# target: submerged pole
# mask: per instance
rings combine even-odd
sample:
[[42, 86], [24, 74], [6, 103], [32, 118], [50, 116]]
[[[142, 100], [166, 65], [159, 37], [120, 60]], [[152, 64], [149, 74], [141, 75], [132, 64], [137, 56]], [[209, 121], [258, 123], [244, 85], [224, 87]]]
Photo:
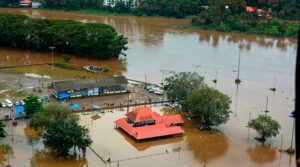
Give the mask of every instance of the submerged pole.
[[265, 113], [266, 113], [270, 112], [268, 110], [268, 98], [267, 96], [266, 105]]
[[238, 70], [237, 79], [235, 81], [236, 85], [237, 84], [241, 83], [241, 81], [239, 77], [240, 71], [240, 65], [241, 51], [241, 44], [239, 41], [239, 53], [238, 66]]

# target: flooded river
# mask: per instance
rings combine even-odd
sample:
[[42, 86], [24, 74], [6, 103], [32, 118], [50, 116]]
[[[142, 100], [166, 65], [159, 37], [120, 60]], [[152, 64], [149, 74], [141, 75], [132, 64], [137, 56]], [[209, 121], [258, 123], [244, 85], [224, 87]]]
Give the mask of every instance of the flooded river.
[[[296, 50], [296, 39], [291, 39], [233, 33], [228, 33], [181, 28], [176, 25], [188, 23], [190, 20], [182, 19], [147, 18], [112, 16], [101, 16], [55, 12], [25, 9], [6, 9], [0, 8], [0, 12], [20, 13], [36, 18], [69, 19], [85, 22], [98, 22], [110, 24], [120, 33], [128, 37], [129, 41], [126, 61], [112, 60], [104, 61], [92, 60], [76, 57], [72, 58], [71, 63], [78, 65], [105, 65], [111, 68], [114, 74], [122, 74], [131, 79], [144, 80], [155, 83], [161, 83], [164, 78], [169, 75], [169, 71], [196, 71], [205, 77], [207, 83], [230, 96], [232, 100], [232, 112], [230, 121], [226, 124], [218, 127], [218, 132], [211, 133], [198, 131], [188, 120], [184, 125], [185, 135], [181, 138], [166, 139], [144, 143], [137, 143], [133, 141], [120, 131], [115, 130], [113, 121], [122, 116], [125, 112], [119, 111], [103, 115], [99, 120], [92, 121], [89, 115], [80, 116], [82, 124], [89, 127], [93, 141], [92, 148], [105, 159], [111, 158], [111, 164], [105, 164], [92, 152], [88, 150], [86, 159], [77, 160], [76, 158], [65, 160], [58, 160], [42, 151], [43, 146], [40, 142], [30, 143], [24, 133], [25, 121], [13, 129], [17, 138], [14, 142], [14, 153], [9, 162], [14, 166], [96, 166], [119, 166], [123, 167], [142, 166], [182, 167], [211, 166], [215, 167], [228, 166], [238, 167], [243, 166], [247, 167], [262, 166], [295, 167], [295, 158], [279, 152], [280, 148], [286, 149], [290, 146], [293, 120], [287, 116], [294, 108], [294, 85]], [[250, 117], [255, 118], [265, 110], [267, 96], [269, 100], [268, 114], [278, 120], [282, 127], [278, 136], [268, 140], [264, 146], [255, 140], [256, 132], [245, 127]], [[37, 63], [46, 63], [51, 61], [50, 53], [0, 48], [1, 66]], [[1, 70], [5, 72], [46, 74], [56, 79], [70, 78], [86, 76], [87, 74], [55, 68], [51, 72], [51, 66], [41, 65], [42, 66], [23, 67]], [[234, 82], [237, 76], [237, 70], [240, 45], [241, 64], [240, 75], [241, 83], [238, 87]], [[54, 60], [62, 60], [60, 53], [54, 53]], [[163, 113], [162, 108], [157, 105], [154, 109]], [[274, 85], [278, 88], [276, 92], [269, 91]], [[212, 79], [217, 79], [217, 84], [212, 83]], [[7, 126], [8, 131], [11, 132], [11, 127]], [[94, 75], [89, 77], [98, 77]], [[12, 140], [8, 137], [8, 141]]]

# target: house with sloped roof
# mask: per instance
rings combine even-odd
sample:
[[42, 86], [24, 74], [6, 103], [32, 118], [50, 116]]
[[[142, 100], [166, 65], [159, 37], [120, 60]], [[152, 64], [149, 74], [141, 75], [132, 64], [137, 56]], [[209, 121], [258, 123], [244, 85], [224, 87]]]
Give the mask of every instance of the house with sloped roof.
[[184, 133], [183, 129], [179, 125], [183, 124], [184, 122], [182, 119], [180, 114], [173, 115], [167, 116], [162, 116], [156, 112], [151, 109], [153, 108], [149, 107], [139, 107], [126, 114], [126, 117], [121, 118], [115, 121], [116, 124], [118, 128], [122, 129], [124, 131], [129, 135], [135, 139], [139, 141], [142, 140], [171, 136], [183, 135]]
[[127, 93], [128, 91], [128, 87], [127, 89], [128, 82], [125, 76], [118, 76], [116, 77], [109, 77], [94, 79], [72, 80], [57, 81], [52, 83], [51, 84], [52, 94], [55, 98], [60, 99], [64, 99], [81, 97], [90, 96], [96, 96], [110, 94], [114, 94]]
[[19, 0], [19, 5], [22, 7], [27, 7], [31, 6], [31, 0], [21, 0], [20, 2]]

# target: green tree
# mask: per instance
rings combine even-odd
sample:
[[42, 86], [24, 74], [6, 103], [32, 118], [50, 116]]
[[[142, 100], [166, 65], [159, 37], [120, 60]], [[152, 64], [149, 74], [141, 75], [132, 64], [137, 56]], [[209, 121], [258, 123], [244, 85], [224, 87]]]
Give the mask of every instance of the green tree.
[[35, 96], [29, 96], [24, 100], [25, 102], [25, 107], [24, 105], [26, 115], [29, 117], [30, 117], [37, 113], [41, 111], [42, 107], [42, 103], [39, 99], [39, 97]]
[[[94, 57], [100, 59], [118, 58], [122, 51], [127, 50], [126, 44], [128, 43], [127, 38], [122, 35], [118, 35], [114, 28], [109, 25], [98, 23], [84, 23], [68, 20], [59, 20], [37, 19], [32, 19], [26, 16], [11, 14], [0, 14], [0, 46], [18, 48], [22, 48], [49, 51], [49, 46], [55, 46], [55, 50], [65, 53], [69, 53], [87, 57]], [[23, 27], [22, 31], [19, 27]]]
[[215, 126], [226, 123], [229, 119], [231, 99], [228, 96], [213, 88], [208, 87], [204, 87], [204, 88], [193, 90], [189, 96], [188, 97], [188, 105], [189, 109], [203, 125], [204, 125], [208, 126], [206, 127]]
[[71, 57], [67, 54], [63, 54], [62, 56], [64, 60], [65, 63], [70, 63]]
[[68, 153], [73, 147], [73, 149], [77, 148], [77, 149], [82, 151], [85, 155], [86, 149], [86, 147], [90, 145], [92, 142], [88, 134], [88, 129], [83, 127], [78, 124], [78, 122], [73, 121], [70, 119], [66, 119], [61, 117], [56, 119], [48, 126], [48, 127], [44, 135], [43, 134], [43, 138], [46, 144], [51, 147], [54, 153], [59, 156], [65, 156], [69, 155]]
[[71, 112], [71, 110], [66, 107], [61, 105], [57, 103], [52, 103], [44, 107], [42, 111], [34, 115], [30, 120], [30, 126], [36, 129], [41, 129], [45, 130], [43, 137], [45, 144], [52, 148], [52, 150], [56, 155], [61, 156], [68, 156], [71, 149], [82, 151], [84, 155], [87, 148], [92, 142], [88, 133], [88, 129], [79, 125], [79, 116]]
[[5, 138], [6, 136], [6, 132], [4, 128], [5, 126], [1, 121], [0, 123], [0, 138]]
[[174, 72], [172, 76], [166, 78], [165, 81], [164, 89], [168, 98], [168, 99], [177, 101], [183, 111], [188, 111], [187, 100], [188, 95], [195, 89], [197, 89], [201, 88], [205, 86], [204, 80], [205, 79], [197, 74], [199, 73], [193, 72], [181, 72], [179, 73], [175, 73]]
[[281, 127], [279, 123], [270, 116], [266, 115], [259, 115], [258, 118], [254, 119], [252, 119], [249, 123], [249, 127], [250, 127], [256, 130], [259, 136], [259, 140], [264, 142], [266, 139], [267, 138], [274, 137], [279, 134], [279, 131]]

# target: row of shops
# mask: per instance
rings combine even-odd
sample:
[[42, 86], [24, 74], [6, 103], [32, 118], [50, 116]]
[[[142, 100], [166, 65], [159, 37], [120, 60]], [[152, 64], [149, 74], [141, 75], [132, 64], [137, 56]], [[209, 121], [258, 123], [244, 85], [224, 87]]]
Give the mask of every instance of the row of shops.
[[116, 94], [125, 93], [129, 92], [127, 87], [128, 83], [127, 79], [123, 76], [119, 76], [117, 77], [108, 77], [95, 79], [75, 80], [58, 81], [54, 82], [51, 84], [52, 92], [51, 92], [54, 97], [61, 100], [70, 98], [74, 98], [91, 96], [95, 96], [111, 94]]

